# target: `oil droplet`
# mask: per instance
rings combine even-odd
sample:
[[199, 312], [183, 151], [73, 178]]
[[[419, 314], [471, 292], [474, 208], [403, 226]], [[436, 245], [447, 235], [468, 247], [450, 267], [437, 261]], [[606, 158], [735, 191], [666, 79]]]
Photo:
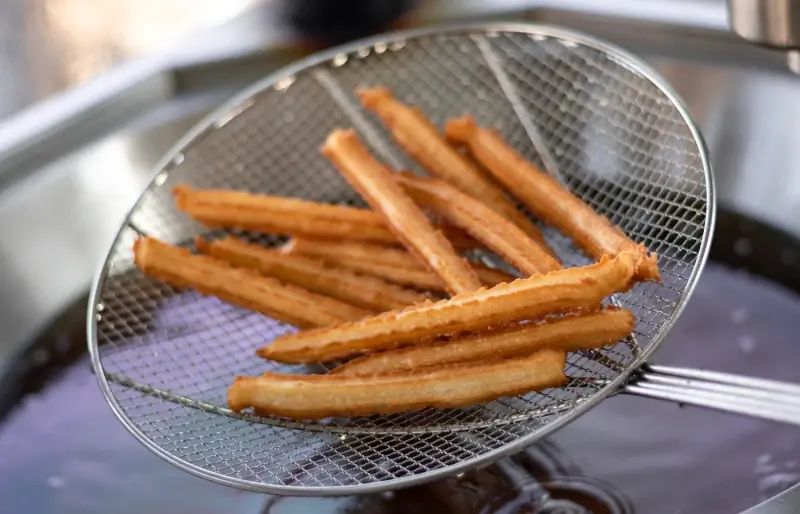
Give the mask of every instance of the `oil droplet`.
[[766, 474], [774, 472], [776, 470], [776, 466], [771, 462], [771, 454], [763, 454], [759, 456], [756, 462], [756, 467], [755, 472], [758, 474]]
[[64, 480], [60, 477], [54, 476], [52, 476], [47, 479], [47, 484], [48, 486], [53, 488], [58, 489], [62, 488], [65, 484]]
[[737, 344], [740, 348], [745, 354], [750, 354], [754, 350], [756, 345], [755, 341], [753, 337], [749, 335], [742, 335], [737, 340]]
[[741, 324], [747, 321], [749, 317], [749, 313], [748, 309], [743, 308], [732, 311], [731, 315], [731, 319], [733, 323], [737, 324]]

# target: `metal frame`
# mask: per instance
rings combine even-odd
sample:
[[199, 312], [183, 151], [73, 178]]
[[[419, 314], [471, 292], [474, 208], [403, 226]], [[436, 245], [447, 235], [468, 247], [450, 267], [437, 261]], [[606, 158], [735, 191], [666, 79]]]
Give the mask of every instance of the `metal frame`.
[[[94, 279], [90, 294], [87, 319], [87, 339], [92, 364], [100, 387], [114, 414], [131, 434], [146, 447], [170, 463], [195, 475], [226, 485], [263, 493], [320, 496], [372, 493], [392, 488], [403, 488], [462, 472], [479, 465], [483, 465], [516, 452], [576, 419], [610, 395], [619, 392], [631, 374], [638, 369], [661, 343], [683, 310], [707, 261], [716, 213], [713, 177], [705, 145], [685, 106], [678, 96], [651, 67], [627, 51], [612, 44], [572, 30], [540, 24], [496, 23], [470, 23], [464, 24], [436, 26], [384, 34], [359, 40], [318, 53], [276, 71], [238, 94], [208, 115], [173, 146], [155, 167], [152, 178], [126, 216], [126, 223], [120, 227]], [[104, 278], [108, 270], [108, 258], [127, 226], [127, 217], [134, 213], [162, 175], [167, 173], [175, 155], [190, 147], [215, 126], [215, 121], [235, 111], [241, 103], [250, 97], [272, 86], [282, 78], [307, 68], [330, 60], [338, 54], [353, 52], [362, 47], [392, 40], [406, 40], [442, 32], [497, 31], [529, 33], [534, 29], [538, 33], [563, 38], [570, 38], [614, 56], [622, 62], [632, 64], [670, 99], [674, 102], [687, 125], [699, 149], [705, 177], [707, 210], [704, 239], [699, 250], [698, 259], [674, 314], [653, 338], [652, 343], [635, 359], [634, 363], [586, 401], [562, 416], [514, 442], [475, 458], [445, 468], [391, 481], [352, 486], [318, 487], [271, 486], [218, 475], [176, 457], [152, 442], [126, 417], [110, 388], [99, 356], [96, 318], [98, 314], [97, 300], [105, 282]]]

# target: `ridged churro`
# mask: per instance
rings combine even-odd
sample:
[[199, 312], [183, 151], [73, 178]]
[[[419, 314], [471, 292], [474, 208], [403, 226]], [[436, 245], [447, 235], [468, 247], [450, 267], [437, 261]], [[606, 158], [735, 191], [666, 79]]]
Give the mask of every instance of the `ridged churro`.
[[465, 144], [473, 154], [495, 178], [513, 191], [534, 215], [557, 228], [570, 237], [591, 256], [596, 259], [607, 254], [613, 255], [623, 251], [636, 251], [642, 256], [637, 273], [641, 280], [660, 280], [656, 254], [649, 252], [645, 246], [634, 242], [620, 229], [560, 184], [556, 179], [529, 162], [514, 149], [505, 143], [496, 131], [486, 129], [477, 125], [471, 115], [448, 121], [446, 127], [446, 137]]
[[546, 320], [539, 323], [528, 323], [456, 338], [444, 342], [430, 343], [358, 357], [334, 369], [332, 373], [351, 376], [414, 370], [424, 367], [464, 362], [489, 360], [525, 356], [548, 347], [569, 352], [584, 349], [599, 348], [616, 343], [634, 330], [635, 316], [626, 309], [609, 308], [603, 311], [575, 314]]
[[344, 416], [348, 417], [398, 413], [431, 407], [440, 408], [454, 408], [563, 385], [567, 379], [564, 374], [565, 352], [556, 350], [544, 350], [531, 356], [485, 363], [474, 363], [448, 366], [407, 373], [380, 375], [368, 377], [336, 375], [285, 375], [269, 373], [258, 377], [237, 377], [228, 392], [228, 405], [235, 413], [251, 407], [258, 414], [266, 416], [284, 416], [300, 420]]
[[[443, 292], [447, 289], [440, 278], [425, 267], [416, 256], [402, 249], [352, 241], [339, 242], [316, 240], [304, 238], [293, 238], [282, 247], [282, 251], [290, 255], [302, 255], [318, 258], [356, 271], [385, 279], [394, 283], [434, 292]], [[503, 271], [476, 263], [469, 263], [470, 267], [474, 270], [483, 285], [491, 287], [498, 284], [513, 281], [516, 277]]]
[[210, 241], [200, 238], [196, 240], [195, 246], [200, 252], [228, 262], [236, 266], [246, 267], [265, 275], [300, 286], [310, 291], [332, 297], [369, 310], [375, 313], [399, 308], [430, 299], [427, 295], [394, 284], [372, 276], [360, 274], [343, 267], [329, 264], [322, 260], [304, 256], [287, 254], [278, 250], [265, 248], [259, 245], [247, 243], [231, 236], [220, 240]]
[[633, 286], [635, 273], [641, 257], [639, 253], [623, 252], [614, 257], [605, 257], [592, 265], [555, 271], [476, 291], [460, 294], [449, 299], [418, 305], [330, 328], [316, 329], [277, 338], [268, 346], [257, 350], [262, 357], [288, 363], [331, 361], [356, 354], [391, 349], [409, 343], [422, 341], [426, 338], [475, 330], [485, 330], [501, 323], [581, 310], [597, 309], [605, 296], [628, 289]]
[[[380, 214], [368, 209], [327, 204], [298, 199], [250, 193], [242, 191], [219, 189], [194, 189], [184, 184], [174, 187], [172, 193], [179, 209], [208, 227], [250, 230], [264, 233], [280, 235], [299, 235], [321, 239], [338, 240], [346, 239], [361, 240], [390, 245], [400, 244], [399, 240], [387, 226], [385, 220]], [[460, 230], [441, 225], [440, 228], [455, 247], [462, 249], [476, 248], [477, 242]]]
[[525, 276], [529, 276], [561, 269], [561, 264], [555, 259], [538, 243], [529, 237], [516, 225], [481, 202], [446, 182], [436, 179], [418, 177], [406, 172], [396, 174], [396, 179], [416, 202], [422, 206], [431, 209], [471, 235], [495, 252]]
[[226, 263], [207, 256], [193, 254], [187, 249], [179, 248], [150, 237], [137, 239], [133, 247], [135, 264], [146, 274], [159, 279], [175, 287], [192, 288], [205, 295], [215, 296], [229, 303], [264, 314], [282, 322], [305, 328], [326, 326], [362, 318], [369, 315], [368, 311], [325, 296], [315, 294], [295, 286], [283, 284], [277, 280], [259, 275], [248, 270], [232, 268]]
[[425, 116], [418, 108], [410, 107], [396, 100], [389, 89], [384, 87], [360, 90], [358, 94], [364, 107], [372, 111], [383, 121], [398, 144], [421, 164], [431, 174], [452, 184], [485, 204], [490, 208], [516, 225], [531, 238], [549, 250], [540, 230], [521, 212], [494, 181], [487, 178], [460, 153], [446, 142], [442, 134]]
[[409, 250], [420, 257], [443, 281], [450, 293], [456, 294], [480, 289], [481, 284], [475, 273], [456, 253], [452, 245], [443, 234], [436, 229], [422, 211], [394, 180], [391, 170], [376, 160], [362, 144], [353, 130], [334, 130], [327, 138], [321, 149], [322, 154], [334, 163], [337, 169], [373, 208], [382, 214], [390, 228]]

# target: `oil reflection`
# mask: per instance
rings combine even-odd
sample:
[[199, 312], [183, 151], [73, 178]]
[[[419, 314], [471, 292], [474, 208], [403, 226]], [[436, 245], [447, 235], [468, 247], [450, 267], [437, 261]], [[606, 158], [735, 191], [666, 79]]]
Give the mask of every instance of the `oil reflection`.
[[629, 500], [612, 484], [586, 476], [552, 443], [544, 441], [514, 456], [489, 467], [417, 487], [379, 494], [328, 499], [281, 497], [272, 498], [263, 509], [262, 514], [383, 514], [407, 512], [426, 512], [472, 514], [630, 514], [635, 511]]

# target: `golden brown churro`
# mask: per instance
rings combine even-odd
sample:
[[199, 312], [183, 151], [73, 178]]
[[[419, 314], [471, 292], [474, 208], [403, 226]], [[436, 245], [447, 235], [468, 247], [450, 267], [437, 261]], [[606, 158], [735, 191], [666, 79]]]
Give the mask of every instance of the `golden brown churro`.
[[403, 373], [364, 377], [354, 377], [339, 375], [283, 375], [270, 373], [257, 377], [237, 377], [228, 392], [228, 405], [235, 413], [252, 407], [257, 414], [268, 416], [284, 416], [296, 419], [318, 419], [337, 416], [360, 416], [397, 413], [430, 407], [450, 408], [468, 405], [563, 385], [567, 379], [564, 374], [565, 352], [556, 350], [544, 350], [531, 356], [488, 363], [471, 363], [424, 370], [414, 373]]
[[[361, 240], [391, 245], [400, 243], [381, 215], [371, 210], [320, 203], [292, 198], [288, 198], [221, 189], [194, 189], [186, 185], [175, 186], [172, 192], [179, 209], [208, 227], [241, 229], [280, 235], [300, 235], [322, 239], [338, 240], [345, 239]], [[479, 244], [462, 231], [449, 227], [440, 227], [456, 248], [464, 249], [475, 248]]]
[[637, 273], [641, 280], [661, 280], [657, 264], [657, 256], [642, 245], [634, 242], [620, 229], [565, 188], [553, 177], [543, 172], [533, 164], [527, 161], [515, 150], [505, 143], [496, 132], [478, 126], [470, 115], [457, 119], [448, 121], [446, 128], [446, 137], [467, 145], [475, 157], [502, 183], [512, 190], [534, 215], [557, 228], [575, 240], [588, 254], [597, 259], [606, 254], [614, 255], [622, 251], [636, 251], [642, 256]]
[[640, 256], [638, 252], [622, 252], [613, 258], [604, 257], [598, 262], [588, 266], [560, 270], [472, 292], [460, 294], [450, 299], [418, 305], [330, 328], [316, 329], [277, 338], [272, 344], [257, 351], [262, 357], [283, 362], [297, 362], [330, 361], [356, 354], [385, 350], [430, 337], [473, 330], [483, 330], [501, 323], [526, 319], [534, 319], [545, 315], [598, 308], [603, 298], [613, 293], [627, 290], [631, 287]]
[[297, 234], [322, 238], [350, 238], [397, 244], [397, 239], [379, 215], [371, 210], [325, 204], [296, 199], [248, 193], [240, 191], [209, 189], [198, 190], [183, 185], [173, 188], [173, 195], [180, 210], [208, 226], [218, 228], [234, 228], [278, 234]]
[[549, 250], [543, 236], [539, 230], [514, 204], [494, 181], [488, 179], [460, 153], [447, 143], [440, 132], [425, 116], [419, 109], [410, 107], [396, 100], [388, 88], [380, 87], [358, 91], [358, 94], [364, 107], [376, 113], [387, 127], [397, 143], [433, 175], [449, 182], [485, 204], [490, 208], [516, 225], [530, 237]]
[[375, 374], [418, 369], [423, 367], [473, 361], [480, 361], [525, 356], [545, 348], [553, 348], [569, 352], [584, 349], [598, 348], [616, 343], [633, 331], [635, 319], [630, 310], [610, 308], [603, 311], [576, 314], [547, 320], [540, 323], [528, 323], [461, 337], [444, 342], [418, 345], [356, 358], [336, 368], [332, 373], [350, 376]]
[[441, 232], [437, 231], [422, 211], [394, 180], [391, 170], [377, 161], [361, 143], [353, 130], [334, 130], [327, 138], [321, 150], [322, 154], [334, 163], [338, 170], [372, 207], [383, 215], [387, 224], [408, 249], [420, 257], [442, 280], [452, 294], [476, 290], [482, 286], [475, 273], [456, 253], [452, 245]]
[[327, 326], [361, 318], [370, 315], [367, 311], [334, 299], [313, 293], [246, 270], [233, 268], [226, 263], [207, 256], [194, 255], [186, 249], [176, 247], [150, 237], [137, 239], [134, 245], [134, 263], [145, 273], [176, 287], [191, 288], [205, 295], [212, 295], [232, 304], [264, 314], [277, 320], [303, 328]]
[[[446, 289], [441, 279], [435, 274], [429, 271], [419, 259], [403, 249], [351, 241], [337, 243], [330, 241], [325, 241], [302, 238], [294, 238], [282, 247], [282, 251], [290, 255], [303, 255], [318, 258], [334, 264], [377, 277], [399, 284], [429, 291], [444, 292]], [[517, 277], [500, 270], [476, 263], [469, 263], [483, 284], [491, 287], [500, 283], [509, 282]]]
[[375, 277], [356, 273], [346, 268], [329, 264], [322, 260], [298, 255], [290, 255], [275, 249], [268, 249], [255, 244], [249, 244], [235, 238], [228, 237], [223, 239], [211, 242], [198, 238], [195, 245], [200, 252], [228, 262], [236, 266], [246, 267], [268, 276], [300, 286], [313, 292], [329, 296], [375, 312], [380, 312], [399, 308], [430, 299], [426, 295], [412, 290], [403, 288]]
[[536, 242], [530, 238], [517, 226], [482, 203], [453, 186], [441, 180], [417, 177], [406, 172], [396, 174], [396, 179], [416, 202], [422, 206], [431, 209], [468, 233], [494, 251], [525, 276], [529, 276], [561, 269], [560, 263], [556, 260]]

